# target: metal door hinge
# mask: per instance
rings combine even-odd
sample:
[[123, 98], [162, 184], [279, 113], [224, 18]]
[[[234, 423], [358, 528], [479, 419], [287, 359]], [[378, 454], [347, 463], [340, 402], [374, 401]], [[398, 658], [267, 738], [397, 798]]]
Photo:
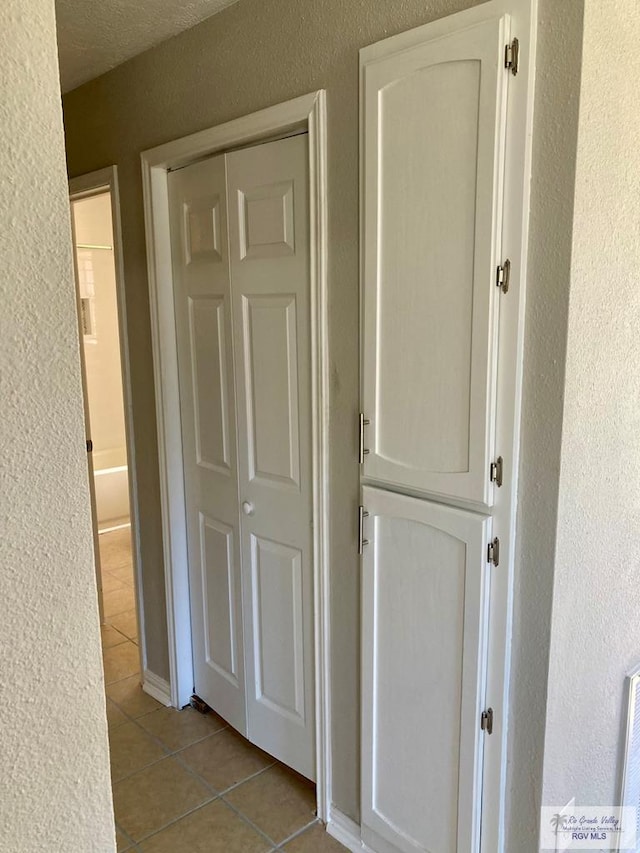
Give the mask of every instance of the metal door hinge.
[[370, 515], [361, 504], [358, 509], [358, 554], [362, 556], [363, 552], [364, 546], [369, 544], [368, 540], [364, 539], [364, 519]]
[[86, 442], [86, 451], [90, 454], [93, 450], [93, 443], [91, 439], [87, 439]]
[[497, 567], [499, 566], [500, 548], [500, 541], [496, 536], [493, 541], [488, 544], [487, 555], [487, 562]]
[[497, 266], [496, 284], [502, 291], [505, 294], [509, 291], [511, 264], [510, 259], [505, 259], [504, 264]]
[[506, 45], [505, 50], [505, 68], [511, 70], [511, 72], [514, 76], [518, 74], [519, 51], [519, 42], [517, 38], [514, 38], [511, 43]]
[[500, 455], [495, 462], [491, 463], [490, 468], [490, 481], [496, 484], [497, 487], [501, 487], [503, 480], [503, 459]]
[[493, 708], [489, 708], [481, 713], [481, 730], [486, 732], [489, 735], [491, 735], [493, 731]]
[[369, 449], [366, 449], [364, 445], [364, 427], [370, 424], [370, 420], [365, 418], [364, 413], [360, 412], [359, 415], [359, 450], [358, 452], [359, 464], [364, 464], [364, 459], [365, 455], [369, 454]]

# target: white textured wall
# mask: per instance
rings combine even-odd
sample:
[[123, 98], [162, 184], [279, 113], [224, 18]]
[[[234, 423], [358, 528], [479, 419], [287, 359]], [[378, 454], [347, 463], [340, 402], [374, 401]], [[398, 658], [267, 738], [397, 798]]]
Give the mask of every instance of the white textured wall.
[[0, 11], [0, 151], [3, 173], [0, 183], [0, 363], [0, 543], [0, 849], [5, 853], [26, 853], [62, 851], [109, 853], [115, 850], [95, 583], [94, 579], [69, 222], [52, 0], [2, 0]]
[[517, 548], [510, 695], [506, 853], [535, 853], [541, 801], [546, 703], [557, 518], [558, 484], [562, 429], [564, 373], [571, 264], [572, 230], [581, 64], [583, 0], [560, 3], [556, 0], [539, 0], [537, 58], [525, 340], [519, 498], [517, 521]]
[[578, 804], [608, 804], [618, 799], [624, 675], [640, 661], [640, 86], [640, 4], [635, 0], [585, 0], [585, 17], [564, 410], [544, 768], [543, 803], [562, 805], [575, 796]]

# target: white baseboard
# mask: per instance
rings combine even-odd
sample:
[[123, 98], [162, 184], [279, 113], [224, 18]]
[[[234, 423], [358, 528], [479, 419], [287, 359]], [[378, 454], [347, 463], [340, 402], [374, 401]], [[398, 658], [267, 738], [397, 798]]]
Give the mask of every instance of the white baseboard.
[[353, 853], [362, 853], [368, 849], [361, 842], [360, 831], [360, 826], [333, 806], [330, 807], [329, 814], [329, 819], [326, 826], [327, 833]]
[[145, 669], [143, 676], [142, 688], [147, 694], [151, 696], [159, 702], [167, 707], [171, 706], [171, 696], [169, 683], [150, 671]]

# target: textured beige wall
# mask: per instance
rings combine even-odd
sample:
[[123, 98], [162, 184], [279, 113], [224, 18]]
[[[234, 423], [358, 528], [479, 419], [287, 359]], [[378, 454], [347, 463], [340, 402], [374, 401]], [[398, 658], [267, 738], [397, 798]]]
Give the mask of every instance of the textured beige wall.
[[583, 0], [559, 3], [555, 0], [539, 0], [537, 66], [534, 123], [528, 280], [526, 314], [519, 499], [517, 521], [517, 543], [510, 699], [507, 811], [507, 852], [512, 853], [538, 853], [538, 840], [534, 828], [538, 825], [541, 800], [547, 677], [552, 602], [563, 403], [564, 369], [569, 291], [581, 59]]
[[[585, 0], [584, 44], [577, 163], [558, 520], [544, 768], [544, 805], [563, 805], [574, 796], [578, 805], [615, 803], [619, 791], [625, 674], [640, 663], [639, 573], [640, 565], [640, 102], [639, 76], [640, 6], [635, 0]], [[612, 61], [611, 50], [613, 45], [624, 62]]]
[[334, 801], [351, 816], [359, 816], [359, 570], [354, 538], [359, 474], [356, 459], [356, 419], [358, 408], [358, 48], [388, 36], [476, 4], [471, 0], [397, 0], [393, 3], [364, 0], [272, 0], [243, 0], [211, 19], [67, 95], [64, 102], [69, 170], [72, 177], [115, 162], [119, 169], [139, 491], [141, 496], [141, 545], [150, 669], [165, 678], [168, 674], [162, 569], [160, 513], [152, 365], [139, 151], [322, 87], [328, 90], [329, 225], [329, 308], [331, 395], [331, 542]]
[[0, 849], [5, 853], [50, 853], [54, 851], [115, 851], [109, 770], [106, 720], [93, 557], [69, 214], [52, 0], [4, 0], [0, 6], [0, 148], [3, 167], [0, 195], [0, 393], [3, 408], [0, 432], [0, 650]]

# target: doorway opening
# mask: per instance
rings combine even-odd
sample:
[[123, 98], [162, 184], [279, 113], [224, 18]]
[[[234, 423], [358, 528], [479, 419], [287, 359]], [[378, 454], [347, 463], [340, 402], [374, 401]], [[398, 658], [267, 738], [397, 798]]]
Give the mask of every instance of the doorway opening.
[[140, 623], [136, 573], [137, 569], [135, 486], [131, 465], [133, 457], [123, 283], [119, 245], [119, 219], [116, 170], [112, 168], [75, 179], [70, 183], [70, 199], [86, 430], [88, 467], [93, 520], [96, 579], [104, 648], [105, 679], [110, 682], [117, 678], [138, 677], [142, 664]]
[[101, 193], [72, 201], [80, 321], [86, 376], [97, 520], [99, 534], [105, 534], [130, 527], [128, 472], [118, 317], [110, 192]]

